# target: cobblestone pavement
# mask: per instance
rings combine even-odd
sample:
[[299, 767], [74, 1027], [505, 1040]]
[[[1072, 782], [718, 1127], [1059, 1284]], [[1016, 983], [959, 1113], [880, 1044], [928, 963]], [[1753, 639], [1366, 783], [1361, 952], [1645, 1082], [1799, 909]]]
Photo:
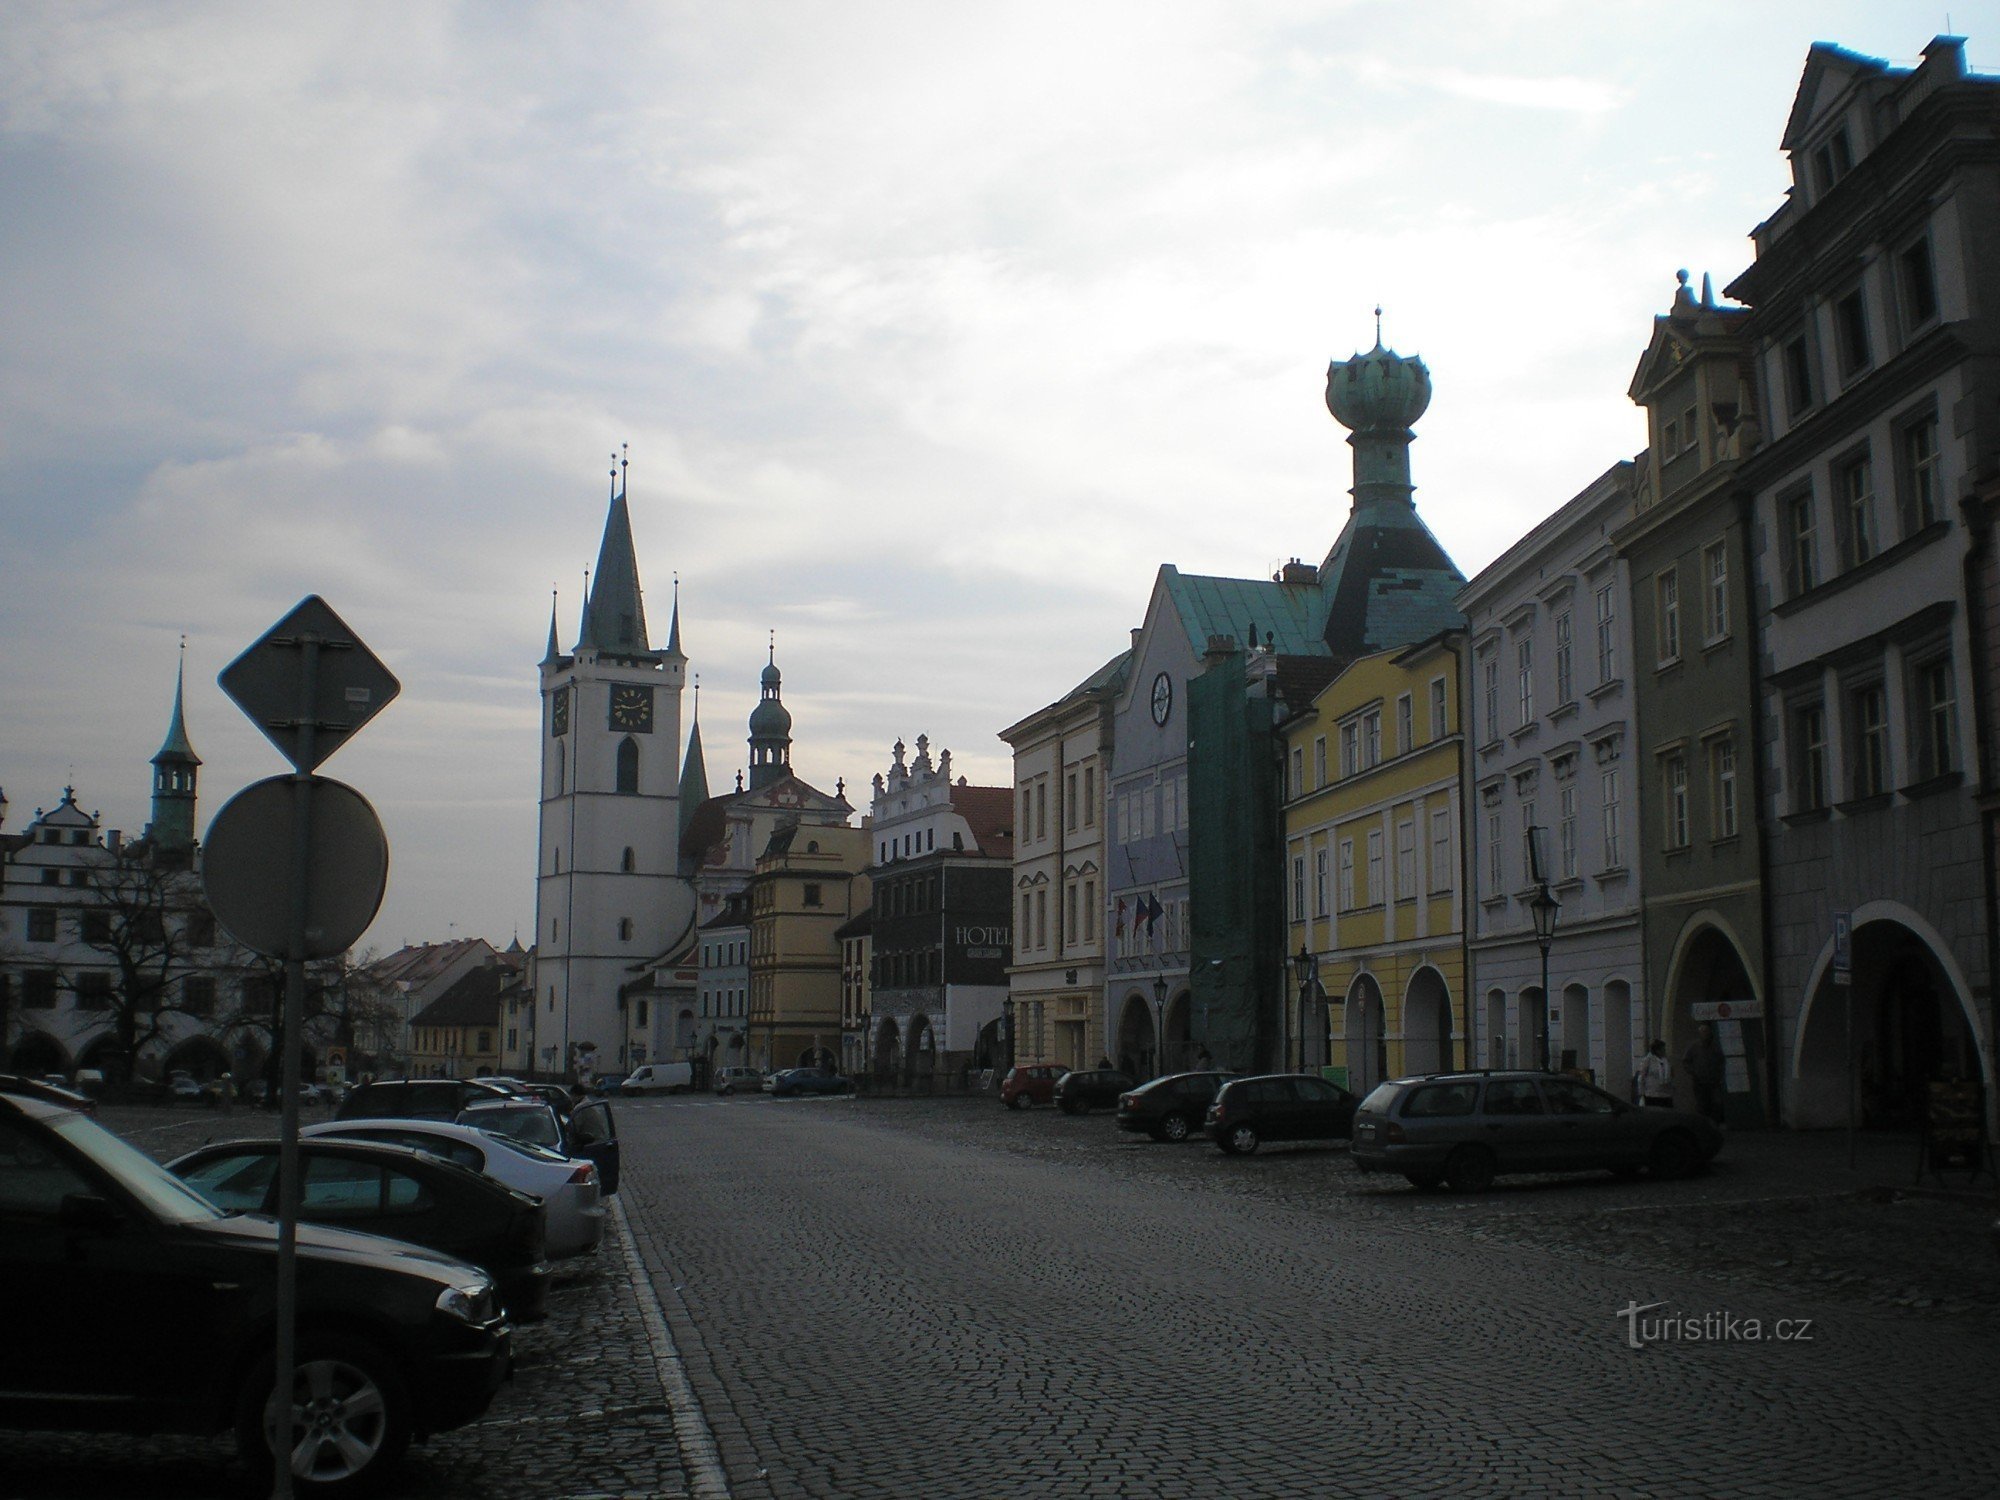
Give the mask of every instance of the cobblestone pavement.
[[1008, 1114], [991, 1101], [685, 1100], [630, 1102], [620, 1112], [634, 1230], [737, 1496], [983, 1496], [1043, 1489], [1067, 1495], [1972, 1495], [1992, 1494], [2000, 1445], [1985, 1399], [2000, 1370], [1990, 1198], [1855, 1196], [1909, 1170], [1904, 1144], [1869, 1142], [1863, 1171], [1848, 1175], [1840, 1143], [1788, 1136], [1735, 1137], [1715, 1173], [1692, 1182], [1526, 1181], [1474, 1197], [1424, 1193], [1357, 1173], [1339, 1148], [1272, 1149], [1246, 1160], [1119, 1135], [1107, 1115]]
[[[646, 1321], [630, 1246], [614, 1214], [598, 1253], [560, 1264], [547, 1320], [515, 1330], [516, 1373], [481, 1421], [413, 1447], [382, 1493], [383, 1500], [610, 1500], [614, 1497], [676, 1497], [690, 1494]], [[0, 1496], [30, 1500], [196, 1500], [249, 1493], [228, 1440], [0, 1432]], [[165, 1160], [208, 1140], [276, 1135], [276, 1117], [243, 1110], [229, 1116], [161, 1109], [105, 1110], [103, 1122]]]

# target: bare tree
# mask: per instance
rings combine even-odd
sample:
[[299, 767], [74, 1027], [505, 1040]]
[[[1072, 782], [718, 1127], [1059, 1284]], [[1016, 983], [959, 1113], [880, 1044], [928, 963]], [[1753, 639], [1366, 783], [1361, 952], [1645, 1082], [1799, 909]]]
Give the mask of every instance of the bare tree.
[[142, 1048], [162, 1037], [169, 1016], [188, 1014], [181, 1003], [180, 979], [192, 968], [191, 957], [212, 925], [197, 880], [183, 862], [156, 860], [144, 843], [104, 851], [105, 857], [85, 867], [89, 900], [71, 911], [80, 944], [109, 963], [110, 973], [94, 967], [71, 969], [61, 981], [74, 994], [79, 1011], [107, 1011], [118, 1050], [116, 1069], [127, 1079]]

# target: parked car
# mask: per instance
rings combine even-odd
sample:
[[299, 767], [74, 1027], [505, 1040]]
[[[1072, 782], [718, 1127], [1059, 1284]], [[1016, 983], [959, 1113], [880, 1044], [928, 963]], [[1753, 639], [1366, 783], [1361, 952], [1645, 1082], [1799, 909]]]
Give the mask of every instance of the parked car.
[[[301, 1141], [300, 1217], [304, 1222], [375, 1234], [421, 1246], [480, 1267], [493, 1277], [503, 1308], [518, 1321], [545, 1317], [551, 1266], [546, 1257], [546, 1209], [538, 1199], [436, 1155], [386, 1143], [330, 1138]], [[168, 1169], [226, 1211], [272, 1215], [278, 1213], [278, 1141], [254, 1140], [205, 1145], [168, 1163]]]
[[234, 1427], [241, 1454], [268, 1476], [274, 1437], [292, 1457], [295, 1494], [344, 1494], [374, 1482], [414, 1439], [466, 1425], [484, 1412], [509, 1369], [511, 1333], [485, 1271], [417, 1247], [309, 1224], [298, 1230], [299, 1359], [289, 1418], [281, 1422], [272, 1361], [277, 1224], [263, 1216], [228, 1213], [126, 1142], [79, 1113], [18, 1094], [0, 1093], [0, 1284], [35, 1292], [9, 1298], [0, 1427], [215, 1434]]
[[776, 1098], [797, 1095], [844, 1095], [852, 1092], [854, 1087], [852, 1080], [837, 1072], [820, 1068], [795, 1068], [781, 1071], [773, 1075], [771, 1091]]
[[1235, 1075], [1218, 1071], [1201, 1071], [1158, 1077], [1118, 1097], [1116, 1121], [1120, 1129], [1147, 1134], [1157, 1141], [1183, 1142], [1200, 1129], [1218, 1090]]
[[468, 1104], [478, 1099], [514, 1097], [508, 1089], [483, 1079], [397, 1079], [361, 1084], [350, 1090], [337, 1109], [335, 1119], [342, 1120], [369, 1118], [404, 1118], [452, 1121]]
[[37, 1099], [90, 1116], [95, 1116], [98, 1108], [97, 1101], [71, 1089], [61, 1082], [59, 1075], [55, 1078], [32, 1079], [12, 1074], [0, 1074], [0, 1091]]
[[764, 1073], [757, 1068], [742, 1066], [716, 1068], [712, 1083], [712, 1090], [715, 1094], [725, 1096], [740, 1092], [753, 1092], [761, 1090], [764, 1080]]
[[457, 1122], [525, 1141], [567, 1157], [588, 1160], [597, 1165], [603, 1197], [617, 1193], [621, 1151], [609, 1101], [589, 1100], [562, 1117], [543, 1099], [524, 1097], [502, 1100], [476, 1100], [460, 1113]]
[[1092, 1108], [1114, 1107], [1122, 1093], [1135, 1085], [1129, 1074], [1109, 1069], [1091, 1069], [1066, 1072], [1057, 1080], [1053, 1094], [1054, 1103], [1067, 1114], [1087, 1113]]
[[302, 1129], [301, 1140], [328, 1136], [389, 1142], [428, 1152], [456, 1162], [542, 1200], [547, 1206], [547, 1241], [550, 1257], [563, 1258], [595, 1250], [601, 1240], [605, 1210], [597, 1168], [590, 1161], [568, 1158], [534, 1145], [454, 1123], [412, 1119], [330, 1121]]
[[181, 1104], [212, 1104], [206, 1085], [188, 1075], [182, 1074], [169, 1080], [167, 1086], [167, 1099], [171, 1102]]
[[1001, 1104], [1011, 1109], [1025, 1109], [1037, 1104], [1053, 1103], [1056, 1083], [1067, 1070], [1061, 1066], [1049, 1064], [1018, 1065], [1010, 1069], [1002, 1082], [999, 1094]]
[[1218, 1091], [1205, 1119], [1206, 1133], [1225, 1154], [1250, 1154], [1265, 1142], [1336, 1139], [1350, 1136], [1357, 1103], [1355, 1095], [1326, 1080], [1302, 1074], [1273, 1074], [1229, 1080]]
[[686, 1062], [647, 1064], [636, 1068], [619, 1083], [617, 1092], [626, 1095], [687, 1091], [692, 1085], [692, 1064]]
[[1371, 1091], [1356, 1114], [1353, 1156], [1358, 1168], [1400, 1172], [1418, 1187], [1433, 1188], [1442, 1183], [1467, 1192], [1485, 1189], [1496, 1175], [1602, 1169], [1630, 1175], [1648, 1168], [1656, 1178], [1683, 1177], [1704, 1169], [1722, 1147], [1721, 1130], [1704, 1118], [1688, 1111], [1636, 1107], [1578, 1079], [1523, 1070], [1472, 1074], [1442, 1074], [1391, 1080]]

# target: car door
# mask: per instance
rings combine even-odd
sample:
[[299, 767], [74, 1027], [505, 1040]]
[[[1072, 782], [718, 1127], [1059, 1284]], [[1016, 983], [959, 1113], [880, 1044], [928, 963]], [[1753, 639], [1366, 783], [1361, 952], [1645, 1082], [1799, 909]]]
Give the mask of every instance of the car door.
[[1488, 1081], [1482, 1102], [1482, 1122], [1487, 1145], [1494, 1151], [1496, 1170], [1503, 1172], [1529, 1172], [1553, 1170], [1557, 1156], [1555, 1132], [1542, 1095], [1534, 1078], [1504, 1078]]
[[597, 1166], [601, 1196], [608, 1197], [617, 1193], [619, 1178], [620, 1148], [611, 1107], [607, 1100], [594, 1100], [574, 1108], [567, 1123], [565, 1149], [567, 1154], [592, 1161]]
[[1541, 1087], [1549, 1102], [1557, 1140], [1553, 1151], [1563, 1167], [1575, 1169], [1642, 1165], [1647, 1159], [1647, 1140], [1639, 1125], [1639, 1111], [1576, 1079], [1545, 1079]]
[[1311, 1138], [1327, 1139], [1346, 1138], [1351, 1134], [1354, 1109], [1353, 1097], [1326, 1080], [1301, 1076], [1293, 1081], [1301, 1104], [1300, 1127]]

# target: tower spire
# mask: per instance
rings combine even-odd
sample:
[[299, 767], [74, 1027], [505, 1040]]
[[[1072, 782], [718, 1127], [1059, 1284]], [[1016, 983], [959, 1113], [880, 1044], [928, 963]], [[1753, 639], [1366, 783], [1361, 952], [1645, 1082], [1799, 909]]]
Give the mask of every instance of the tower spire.
[[161, 853], [185, 857], [193, 847], [199, 758], [193, 750], [185, 725], [184, 699], [186, 635], [181, 636], [174, 699], [166, 740], [151, 761], [153, 767], [152, 816], [147, 835]]
[[587, 596], [578, 646], [614, 656], [651, 659], [656, 653], [650, 648], [625, 489], [621, 481], [624, 464], [615, 453], [612, 474], [614, 487], [593, 581]]
[[551, 611], [547, 644], [542, 664], [547, 665], [560, 659], [561, 653], [559, 644], [557, 622], [557, 613], [559, 598], [557, 589], [552, 584], [551, 597]]
[[678, 597], [679, 580], [677, 572], [672, 577], [673, 598], [669, 637], [667, 651], [668, 655], [681, 655]]
[[775, 664], [775, 630], [770, 635], [769, 661], [761, 676], [760, 701], [749, 717], [749, 744], [751, 752], [750, 785], [753, 791], [791, 774], [790, 759], [792, 718], [781, 702], [782, 675]]

